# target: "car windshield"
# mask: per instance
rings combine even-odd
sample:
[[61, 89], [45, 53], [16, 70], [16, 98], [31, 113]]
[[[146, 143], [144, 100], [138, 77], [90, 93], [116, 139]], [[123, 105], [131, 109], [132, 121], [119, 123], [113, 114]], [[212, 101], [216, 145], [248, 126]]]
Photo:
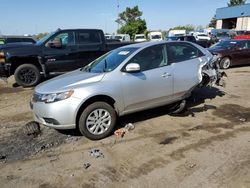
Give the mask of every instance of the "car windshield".
[[152, 35], [152, 39], [161, 39], [161, 36], [159, 35]]
[[122, 39], [124, 37], [120, 36], [115, 36], [115, 39]]
[[170, 41], [177, 41], [178, 39], [178, 37], [167, 37], [167, 40]]
[[229, 34], [224, 32], [222, 33], [217, 33], [216, 36], [219, 37], [229, 37]]
[[142, 36], [137, 36], [134, 38], [139, 39], [144, 39], [146, 37]]
[[114, 70], [117, 67], [128, 57], [135, 51], [139, 48], [120, 48], [115, 50], [114, 50], [105, 54], [94, 61], [82, 69], [82, 71], [85, 71], [95, 73], [110, 72]]
[[220, 42], [215, 44], [211, 47], [217, 47], [228, 48], [229, 49], [235, 47], [235, 45], [238, 43], [235, 41], [222, 41]]
[[35, 43], [39, 45], [43, 43], [49, 38], [56, 33], [54, 32], [52, 32], [42, 38]]
[[203, 34], [198, 34], [198, 36], [200, 36], [203, 37], [201, 36], [207, 37], [207, 35]]

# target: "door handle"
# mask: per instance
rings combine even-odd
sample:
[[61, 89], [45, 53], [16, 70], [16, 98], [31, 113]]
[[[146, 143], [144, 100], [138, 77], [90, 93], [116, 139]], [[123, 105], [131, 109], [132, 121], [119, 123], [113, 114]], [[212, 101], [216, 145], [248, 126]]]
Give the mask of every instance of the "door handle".
[[167, 77], [173, 76], [169, 73], [163, 73], [161, 76], [165, 78], [169, 78]]

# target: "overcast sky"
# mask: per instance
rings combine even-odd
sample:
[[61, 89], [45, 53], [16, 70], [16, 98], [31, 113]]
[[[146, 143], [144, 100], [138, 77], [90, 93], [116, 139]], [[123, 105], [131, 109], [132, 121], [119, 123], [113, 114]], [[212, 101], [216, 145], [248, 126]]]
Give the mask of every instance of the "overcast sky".
[[[92, 1], [86, 0], [0, 0], [1, 6], [1, 11], [0, 32], [3, 34], [34, 34], [42, 32], [50, 32], [55, 30], [58, 28], [95, 28], [102, 29], [106, 32], [111, 33], [115, 32], [118, 26], [115, 22], [119, 11], [123, 11], [127, 7], [131, 7], [138, 5], [140, 10], [143, 11], [143, 17], [146, 21], [149, 30], [166, 30], [174, 26], [191, 24], [194, 25], [201, 25], [206, 26], [214, 15], [217, 7], [218, 8], [227, 6], [228, 0], [90, 0]], [[118, 2], [120, 6], [118, 7]]]

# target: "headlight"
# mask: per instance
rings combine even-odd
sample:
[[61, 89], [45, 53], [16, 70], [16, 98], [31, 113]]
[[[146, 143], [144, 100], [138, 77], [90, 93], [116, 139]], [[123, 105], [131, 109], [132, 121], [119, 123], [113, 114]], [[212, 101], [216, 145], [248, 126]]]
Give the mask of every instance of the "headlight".
[[59, 101], [64, 100], [71, 97], [74, 92], [73, 90], [69, 90], [69, 91], [57, 93], [45, 94], [34, 94], [33, 97], [33, 101], [36, 102], [40, 102], [51, 103]]
[[5, 56], [4, 52], [0, 52], [0, 63], [5, 63]]

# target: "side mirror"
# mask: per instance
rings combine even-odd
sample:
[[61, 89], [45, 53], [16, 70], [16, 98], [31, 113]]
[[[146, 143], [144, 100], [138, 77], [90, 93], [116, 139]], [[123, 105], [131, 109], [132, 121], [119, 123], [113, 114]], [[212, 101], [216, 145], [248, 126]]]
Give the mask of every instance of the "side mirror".
[[140, 72], [140, 65], [136, 63], [130, 63], [126, 66], [125, 70], [126, 72], [131, 73], [136, 72]]
[[56, 38], [54, 39], [49, 41], [46, 45], [46, 47], [55, 48], [62, 48], [62, 43], [60, 38]]

